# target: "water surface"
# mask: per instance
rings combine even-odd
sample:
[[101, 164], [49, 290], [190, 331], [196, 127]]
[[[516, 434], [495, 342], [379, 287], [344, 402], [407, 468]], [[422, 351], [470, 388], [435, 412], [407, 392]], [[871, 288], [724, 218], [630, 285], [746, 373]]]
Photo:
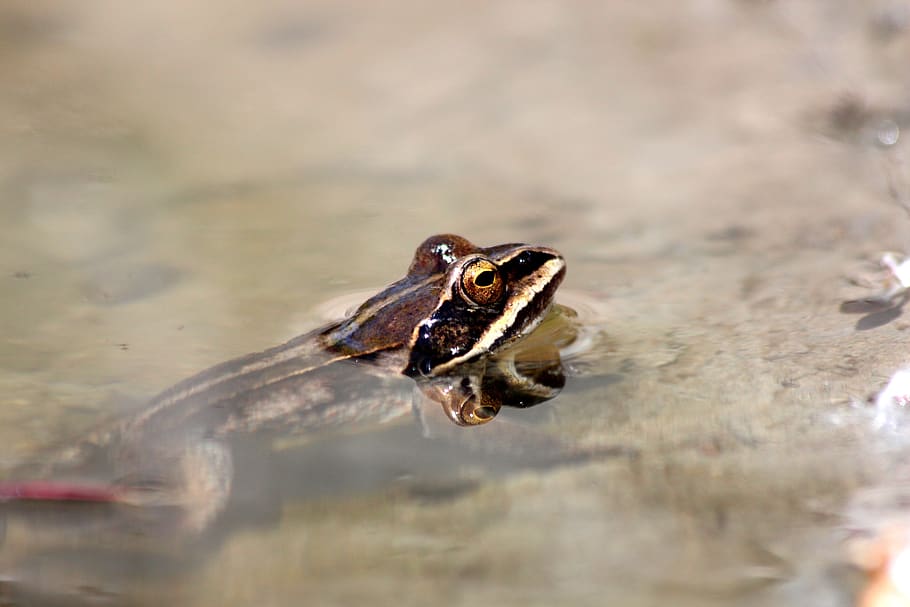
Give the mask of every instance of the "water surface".
[[518, 241], [553, 245], [569, 260], [563, 301], [584, 309], [596, 332], [562, 395], [526, 415], [528, 422], [581, 445], [626, 445], [640, 456], [549, 468], [474, 466], [424, 442], [410, 420], [345, 437], [319, 437], [296, 458], [266, 465], [298, 481], [296, 495], [273, 504], [187, 555], [138, 541], [87, 549], [57, 530], [60, 518], [106, 519], [103, 512], [28, 512], [7, 522], [2, 580], [26, 580], [45, 597], [161, 602], [162, 593], [184, 604], [371, 604], [632, 605], [849, 605], [863, 577], [850, 565], [844, 540], [902, 514], [889, 506], [856, 510], [867, 490], [893, 491], [906, 472], [906, 432], [899, 420], [884, 433], [863, 401], [907, 360], [904, 318], [865, 324], [839, 312], [839, 302], [862, 291], [848, 282], [883, 250], [907, 251], [910, 222], [888, 190], [907, 193], [904, 140], [884, 147], [880, 134], [907, 127], [906, 3], [829, 7], [828, 3], [668, 2], [640, 9], [628, 3], [569, 5], [553, 2], [411, 3], [213, 3], [13, 3], [0, 10], [4, 86], [0, 94], [0, 463], [8, 469], [210, 365], [287, 339], [326, 321], [325, 302], [378, 288], [400, 277], [416, 244], [431, 233], [454, 231], [482, 245]]

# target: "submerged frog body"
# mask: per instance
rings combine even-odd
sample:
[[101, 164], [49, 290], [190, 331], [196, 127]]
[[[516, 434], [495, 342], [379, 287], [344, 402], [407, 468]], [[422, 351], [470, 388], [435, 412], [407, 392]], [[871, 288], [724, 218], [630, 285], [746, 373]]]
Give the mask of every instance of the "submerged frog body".
[[266, 433], [293, 435], [398, 417], [411, 408], [411, 398], [401, 384], [411, 378], [426, 397], [439, 404], [455, 425], [469, 426], [489, 423], [504, 405], [528, 406], [555, 396], [564, 382], [558, 363], [524, 369], [503, 352], [534, 329], [545, 316], [566, 270], [562, 255], [549, 248], [519, 244], [480, 248], [455, 235], [436, 235], [420, 244], [405, 276], [362, 304], [350, 317], [267, 350], [222, 363], [181, 382], [158, 395], [139, 413], [101, 430], [57, 458], [50, 475], [101, 455], [108, 463], [115, 483], [97, 491], [87, 486], [33, 484], [9, 482], [0, 485], [0, 495], [26, 497], [94, 496], [138, 504], [179, 506], [187, 512], [187, 526], [202, 529], [222, 509], [230, 493], [234, 476], [231, 440]]

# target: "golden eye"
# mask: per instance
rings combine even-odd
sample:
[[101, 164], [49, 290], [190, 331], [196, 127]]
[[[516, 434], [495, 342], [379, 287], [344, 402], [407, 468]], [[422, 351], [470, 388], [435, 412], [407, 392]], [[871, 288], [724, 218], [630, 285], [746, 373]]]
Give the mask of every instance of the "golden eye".
[[462, 406], [460, 413], [462, 422], [466, 425], [479, 425], [484, 424], [490, 421], [498, 414], [500, 407], [497, 405], [485, 405], [477, 403], [475, 399], [471, 399]]
[[461, 280], [462, 292], [469, 301], [477, 305], [488, 305], [496, 302], [504, 295], [505, 287], [498, 267], [489, 260], [480, 258], [469, 262], [463, 269]]

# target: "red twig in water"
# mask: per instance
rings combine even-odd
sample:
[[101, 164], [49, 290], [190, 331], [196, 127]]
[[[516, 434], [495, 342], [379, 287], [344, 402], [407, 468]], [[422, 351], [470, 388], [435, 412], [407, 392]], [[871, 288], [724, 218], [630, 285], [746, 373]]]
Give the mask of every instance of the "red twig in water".
[[94, 485], [52, 481], [0, 481], [0, 501], [61, 501], [111, 503], [120, 501], [120, 492], [115, 488], [108, 485]]

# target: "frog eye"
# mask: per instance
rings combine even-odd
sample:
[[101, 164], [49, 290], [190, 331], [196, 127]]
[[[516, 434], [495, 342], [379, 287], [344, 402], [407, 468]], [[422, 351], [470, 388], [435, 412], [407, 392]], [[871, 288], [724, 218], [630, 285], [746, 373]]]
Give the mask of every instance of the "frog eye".
[[459, 423], [462, 425], [479, 425], [484, 424], [490, 421], [498, 414], [500, 407], [497, 405], [484, 405], [477, 402], [476, 399], [470, 399], [463, 404], [459, 413], [460, 417]]
[[469, 262], [463, 269], [461, 279], [461, 290], [470, 303], [477, 305], [488, 305], [494, 303], [500, 299], [504, 293], [505, 287], [501, 274], [497, 266], [487, 259], [480, 258]]

